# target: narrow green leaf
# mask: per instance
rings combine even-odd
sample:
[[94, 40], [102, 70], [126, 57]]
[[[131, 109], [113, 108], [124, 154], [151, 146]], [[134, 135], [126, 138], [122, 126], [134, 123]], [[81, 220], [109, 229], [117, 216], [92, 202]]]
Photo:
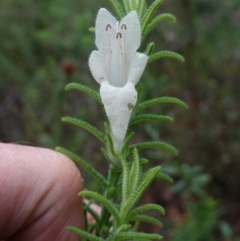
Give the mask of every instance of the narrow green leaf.
[[188, 108], [188, 105], [183, 101], [177, 98], [171, 97], [161, 97], [153, 99], [140, 103], [137, 108], [138, 108], [138, 112], [145, 108], [153, 106], [153, 105], [167, 103], [175, 104], [184, 108]]
[[134, 225], [131, 227], [131, 231], [137, 231], [139, 228], [140, 222], [139, 221], [135, 221]]
[[138, 7], [137, 6], [137, 11], [140, 21], [142, 19], [143, 15], [146, 10], [146, 0], [139, 0]]
[[139, 122], [146, 121], [154, 121], [169, 122], [173, 122], [173, 119], [170, 117], [165, 115], [161, 115], [145, 114], [140, 114], [138, 115], [137, 115], [133, 118], [131, 120], [129, 124], [129, 126], [131, 126]]
[[148, 170], [144, 175], [143, 179], [135, 191], [130, 196], [126, 203], [121, 203], [120, 212], [120, 217], [122, 217], [121, 220], [125, 218], [130, 209], [134, 206], [147, 187], [149, 186], [155, 177], [158, 172], [159, 172], [161, 168], [162, 167], [158, 166]]
[[144, 142], [135, 144], [130, 146], [130, 150], [134, 149], [132, 148], [137, 148], [138, 150], [142, 149], [153, 148], [160, 148], [168, 151], [175, 155], [178, 155], [178, 152], [176, 148], [171, 145], [167, 143], [158, 141], [153, 141], [155, 142]]
[[129, 134], [126, 138], [124, 142], [124, 144], [122, 148], [121, 153], [124, 154], [126, 153], [128, 148], [130, 144], [130, 142], [133, 136], [134, 136], [134, 132], [133, 132]]
[[150, 223], [159, 227], [163, 227], [163, 226], [162, 222], [161, 222], [155, 218], [147, 215], [138, 215], [132, 219], [135, 221], [137, 221]]
[[131, 10], [137, 11], [138, 3], [139, 0], [128, 0], [130, 5]]
[[145, 158], [140, 158], [140, 165], [142, 166], [150, 162], [149, 161], [149, 160]]
[[125, 9], [126, 13], [132, 12], [131, 11], [132, 9], [131, 8], [130, 1], [128, 0], [123, 0], [123, 2]]
[[146, 241], [146, 239], [151, 239], [149, 240], [155, 239], [153, 240], [158, 239], [162, 239], [162, 236], [157, 234], [152, 234], [140, 232], [121, 232], [117, 235], [116, 240], [134, 240], [132, 239], [142, 240]]
[[134, 192], [135, 191], [138, 184], [140, 180], [141, 172], [140, 166], [140, 162], [137, 150], [135, 147], [133, 150], [133, 162], [132, 167], [130, 173], [130, 193]]
[[[89, 233], [93, 233], [91, 234], [98, 232], [99, 232], [99, 227], [96, 227], [96, 223], [89, 223], [87, 224], [88, 226], [87, 232]], [[89, 239], [83, 239], [82, 237], [81, 241], [89, 241]]]
[[103, 148], [100, 148], [100, 149], [107, 161], [108, 161], [113, 164], [113, 162], [108, 155], [107, 151]]
[[107, 188], [108, 186], [106, 179], [97, 171], [90, 165], [84, 160], [80, 157], [66, 149], [61, 147], [56, 147], [55, 149], [60, 152], [64, 154], [74, 161], [75, 163], [80, 165], [83, 168], [103, 186], [103, 188]]
[[86, 122], [76, 118], [70, 117], [66, 116], [68, 117], [64, 117], [63, 116], [62, 121], [65, 122], [81, 127], [86, 130], [98, 139], [105, 144], [106, 144], [106, 142], [104, 134], [95, 127]]
[[148, 63], [149, 63], [153, 62], [161, 58], [172, 58], [178, 60], [182, 62], [186, 61], [185, 60], [183, 56], [175, 52], [171, 51], [163, 50], [164, 51], [159, 51], [154, 53], [149, 56]]
[[[114, 147], [113, 141], [110, 133], [108, 131], [106, 132], [107, 142], [107, 149], [110, 153], [110, 154], [114, 156], [112, 157], [116, 157], [116, 153]], [[111, 160], [111, 157], [110, 158]]]
[[104, 127], [105, 133], [109, 132], [110, 134], [110, 127], [108, 123], [106, 122], [104, 122]]
[[142, 83], [138, 83], [136, 87], [137, 95], [138, 99], [137, 97], [137, 102], [133, 110], [132, 116], [134, 116], [136, 111], [136, 106], [138, 106], [138, 104], [143, 92], [143, 84]]
[[96, 211], [92, 209], [90, 205], [84, 202], [84, 210], [91, 214], [96, 221], [96, 223], [100, 223], [100, 219], [99, 215], [95, 212]]
[[101, 98], [99, 94], [97, 92], [90, 88], [84, 85], [77, 83], [68, 83], [70, 84], [66, 85], [65, 90], [69, 90], [74, 89], [81, 91], [89, 95], [98, 101], [101, 102]]
[[144, 52], [147, 56], [151, 55], [153, 53], [155, 46], [156, 45], [152, 42], [150, 42], [147, 47], [145, 51]]
[[110, 132], [110, 127], [108, 123], [106, 122], [104, 122], [104, 126], [106, 138], [106, 146], [108, 159], [112, 162], [110, 163], [114, 163], [114, 162], [116, 158], [116, 154], [114, 148], [114, 144], [110, 133], [111, 131]]
[[70, 226], [66, 228], [68, 229], [67, 230], [71, 231], [71, 232], [75, 233], [83, 238], [86, 238], [87, 240], [96, 241], [104, 241], [104, 239], [98, 237], [83, 230], [79, 229], [75, 227]]
[[129, 166], [126, 160], [123, 156], [119, 155], [118, 154], [120, 161], [121, 159], [123, 171], [122, 184], [122, 202], [125, 203], [127, 199], [128, 200], [130, 192], [130, 173]]
[[168, 175], [164, 173], [161, 172], [157, 174], [156, 178], [160, 178], [161, 179], [169, 182], [172, 183], [173, 181], [172, 177], [171, 177]]
[[114, 7], [120, 19], [122, 19], [125, 15], [125, 13], [121, 5], [118, 1], [119, 0], [110, 0], [110, 1]]
[[150, 203], [149, 204], [145, 204], [133, 209], [128, 215], [127, 218], [127, 220], [131, 220], [133, 218], [137, 215], [141, 214], [143, 212], [150, 210], [156, 210], [160, 212], [160, 213], [164, 215], [165, 213], [165, 211], [163, 207], [159, 205]]
[[167, 20], [174, 22], [176, 22], [176, 19], [172, 14], [166, 13], [162, 14], [161, 14], [156, 17], [150, 22], [146, 28], [144, 33], [143, 34], [143, 38], [149, 34], [153, 29], [155, 27], [162, 21]]
[[122, 225], [118, 228], [116, 233], [118, 233], [122, 231], [127, 231], [130, 227], [131, 229], [131, 224], [124, 224]]
[[136, 87], [137, 93], [139, 97], [142, 93], [143, 89], [143, 84], [142, 83], [138, 83]]
[[112, 214], [116, 221], [117, 222], [119, 222], [119, 218], [118, 211], [110, 201], [105, 197], [96, 192], [91, 191], [87, 190], [84, 190], [80, 192], [79, 195], [84, 197], [86, 196], [91, 197], [97, 200], [106, 207], [111, 214]]
[[142, 19], [141, 25], [142, 29], [142, 34], [144, 34], [148, 25], [152, 18], [154, 14], [158, 7], [162, 4], [163, 0], [155, 0], [150, 6], [147, 10]]

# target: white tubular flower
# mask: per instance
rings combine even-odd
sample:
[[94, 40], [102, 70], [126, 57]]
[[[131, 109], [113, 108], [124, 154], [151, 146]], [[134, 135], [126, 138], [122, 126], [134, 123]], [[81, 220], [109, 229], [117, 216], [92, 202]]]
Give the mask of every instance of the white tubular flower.
[[98, 13], [95, 28], [96, 38], [95, 43], [99, 51], [93, 51], [90, 56], [89, 61], [90, 69], [95, 80], [101, 85], [100, 90], [100, 94], [108, 118], [110, 122], [111, 129], [111, 133], [114, 143], [115, 150], [120, 150], [124, 140], [132, 110], [137, 101], [137, 94], [135, 87], [139, 80], [147, 63], [148, 57], [144, 54], [136, 52], [140, 45], [141, 39], [141, 29], [139, 19], [137, 14], [134, 10], [128, 14], [119, 22], [105, 9], [102, 8]]

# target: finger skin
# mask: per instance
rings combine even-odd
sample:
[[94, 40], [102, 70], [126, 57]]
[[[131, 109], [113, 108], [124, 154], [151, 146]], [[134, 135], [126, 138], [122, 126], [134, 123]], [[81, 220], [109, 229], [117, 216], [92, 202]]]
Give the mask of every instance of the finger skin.
[[0, 240], [19, 241], [76, 241], [80, 239], [76, 235], [71, 233], [66, 230], [67, 226], [83, 227], [83, 220], [82, 203], [81, 198], [77, 195], [82, 189], [81, 177], [77, 168], [71, 160], [62, 154], [48, 149], [9, 144], [0, 144]]

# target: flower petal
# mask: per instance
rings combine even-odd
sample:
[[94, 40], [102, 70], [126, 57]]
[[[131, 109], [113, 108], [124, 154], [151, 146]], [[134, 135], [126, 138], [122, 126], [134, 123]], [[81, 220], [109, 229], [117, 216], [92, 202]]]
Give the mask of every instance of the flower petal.
[[101, 84], [103, 81], [107, 80], [107, 77], [105, 69], [105, 59], [102, 53], [98, 51], [93, 51], [90, 56], [89, 59], [89, 66], [92, 74], [96, 81]]
[[124, 32], [124, 33], [126, 37], [126, 51], [129, 52], [134, 52], [139, 48], [141, 41], [141, 29], [140, 22], [138, 16], [138, 14], [134, 11], [132, 11], [124, 17], [121, 21], [119, 25], [119, 30], [123, 30], [123, 24], [125, 24], [126, 28], [126, 29]]
[[116, 34], [116, 30], [117, 20], [112, 16], [110, 12], [103, 8], [101, 8], [98, 13], [96, 20], [95, 32], [96, 36], [95, 43], [98, 49], [102, 52], [107, 52], [108, 43], [113, 43], [113, 39], [115, 39]]
[[129, 71], [127, 79], [128, 82], [131, 82], [136, 85], [138, 82], [144, 70], [148, 60], [148, 56], [144, 54], [135, 52], [137, 53], [132, 54], [131, 58], [129, 62]]
[[125, 86], [120, 88], [112, 86], [106, 81], [101, 84], [100, 93], [105, 110], [107, 115], [110, 122], [111, 130], [112, 137], [114, 142], [114, 146], [116, 150], [120, 150], [122, 146], [126, 133], [131, 115], [133, 107], [134, 107], [137, 101], [137, 93], [134, 84], [130, 82], [125, 85]]

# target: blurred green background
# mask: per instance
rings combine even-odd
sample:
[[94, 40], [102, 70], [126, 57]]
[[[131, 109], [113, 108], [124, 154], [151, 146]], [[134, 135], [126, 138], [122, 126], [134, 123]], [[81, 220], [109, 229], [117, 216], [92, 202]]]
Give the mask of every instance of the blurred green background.
[[[185, 64], [169, 59], [162, 59], [148, 66], [141, 80], [144, 86], [143, 100], [161, 96], [171, 96], [180, 98], [188, 103], [190, 109], [186, 110], [170, 105], [153, 107], [150, 112], [171, 115], [176, 121], [172, 124], [140, 124], [135, 128], [136, 134], [134, 141], [145, 140], [164, 140], [176, 146], [180, 153], [177, 158], [158, 151], [144, 152], [154, 164], [161, 163], [165, 171], [174, 177], [174, 185], [157, 180], [146, 193], [144, 200], [162, 204], [167, 210], [167, 216], [162, 218], [164, 225], [162, 230], [144, 225], [142, 229], [159, 232], [164, 235], [165, 240], [175, 241], [179, 240], [190, 241], [204, 240], [239, 241], [240, 233], [240, 117], [239, 107], [240, 97], [240, 9], [239, 0], [224, 1], [204, 0], [165, 0], [158, 13], [169, 12], [177, 17], [178, 23], [164, 22], [151, 34], [147, 38], [142, 51], [148, 42], [155, 41], [156, 50], [171, 50], [181, 53], [186, 59]], [[89, 28], [93, 26], [97, 11], [102, 6], [114, 11], [107, 0], [90, 1], [84, 0], [44, 0], [40, 1], [22, 0], [1, 0], [0, 5], [0, 138], [1, 142], [11, 142], [51, 148], [61, 145], [77, 153], [94, 165], [105, 175], [108, 166], [99, 150], [101, 144], [84, 131], [60, 122], [62, 116], [69, 115], [83, 119], [103, 130], [103, 122], [106, 118], [102, 106], [85, 94], [75, 91], [66, 92], [63, 86], [72, 81], [82, 83], [98, 91], [99, 87], [92, 77], [87, 64], [90, 52], [94, 49], [94, 34], [89, 32]], [[87, 175], [83, 174], [87, 185], [96, 188]]]

